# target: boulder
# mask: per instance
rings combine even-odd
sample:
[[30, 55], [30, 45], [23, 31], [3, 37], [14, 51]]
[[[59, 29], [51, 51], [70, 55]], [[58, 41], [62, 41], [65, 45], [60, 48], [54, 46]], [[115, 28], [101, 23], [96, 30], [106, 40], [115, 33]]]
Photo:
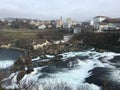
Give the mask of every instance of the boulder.
[[17, 83], [19, 83], [19, 81], [23, 78], [26, 73], [26, 71], [24, 70], [22, 71], [20, 71], [17, 76]]
[[12, 68], [12, 69], [14, 72], [19, 71], [19, 72], [17, 76], [17, 83], [23, 78], [25, 74], [28, 74], [32, 72], [33, 71], [33, 67], [31, 58], [27, 55], [22, 55], [22, 57], [21, 55], [17, 61], [15, 61], [15, 62]]
[[14, 71], [21, 71], [25, 70], [27, 74], [28, 73], [31, 73], [33, 70], [32, 61], [30, 57], [26, 55], [22, 55], [24, 56], [20, 56], [18, 60], [14, 63], [13, 68]]

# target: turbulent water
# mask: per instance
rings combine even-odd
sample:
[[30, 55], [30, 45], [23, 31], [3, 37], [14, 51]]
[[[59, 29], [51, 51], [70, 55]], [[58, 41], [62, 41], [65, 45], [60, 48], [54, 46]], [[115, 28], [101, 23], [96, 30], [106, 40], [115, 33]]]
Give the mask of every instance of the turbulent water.
[[12, 64], [13, 66], [14, 61], [23, 53], [20, 51], [9, 49], [4, 49], [0, 48], [0, 69], [2, 69], [10, 67]]
[[[7, 78], [3, 80], [12, 79], [11, 83], [7, 84], [3, 84], [3, 87], [7, 89], [14, 88], [18, 88], [18, 87], [24, 90], [26, 86], [28, 90], [102, 90], [102, 87], [100, 87], [92, 83], [88, 83], [86, 80], [86, 78], [90, 77], [92, 74], [93, 73], [89, 71], [92, 70], [97, 67], [105, 68], [116, 69], [116, 67], [114, 63], [110, 62], [110, 59], [114, 58], [116, 56], [120, 56], [120, 54], [119, 53], [107, 52], [102, 52], [104, 53], [97, 52], [93, 49], [90, 50], [87, 50], [79, 52], [71, 52], [60, 54], [63, 56], [62, 61], [67, 62], [66, 66], [62, 67], [62, 68], [57, 66], [59, 65], [49, 66], [39, 67], [35, 67], [33, 72], [29, 74], [26, 74], [20, 82], [19, 85], [15, 82], [17, 82], [16, 77], [18, 73], [18, 72], [12, 74]], [[47, 55], [48, 59], [44, 60], [42, 60], [39, 58], [33, 59], [33, 61], [37, 61], [42, 62], [47, 60], [48, 62], [51, 58], [55, 57], [53, 56]], [[118, 79], [116, 75], [115, 76], [114, 73], [107, 77], [109, 77], [112, 81], [113, 77], [116, 77], [116, 81]], [[116, 72], [120, 73], [120, 72], [118, 69]], [[43, 71], [46, 70], [46, 67], [49, 71]]]

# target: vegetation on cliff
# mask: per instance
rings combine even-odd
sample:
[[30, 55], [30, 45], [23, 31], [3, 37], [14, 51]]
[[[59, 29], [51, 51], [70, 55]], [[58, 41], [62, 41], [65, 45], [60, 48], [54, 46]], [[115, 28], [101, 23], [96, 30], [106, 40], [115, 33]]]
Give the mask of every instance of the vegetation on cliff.
[[119, 52], [120, 50], [120, 32], [106, 32], [96, 33], [92, 33], [88, 32], [90, 33], [82, 33], [75, 37], [79, 40], [81, 40], [85, 43], [84, 44], [92, 46], [97, 48], [110, 50], [111, 51]]

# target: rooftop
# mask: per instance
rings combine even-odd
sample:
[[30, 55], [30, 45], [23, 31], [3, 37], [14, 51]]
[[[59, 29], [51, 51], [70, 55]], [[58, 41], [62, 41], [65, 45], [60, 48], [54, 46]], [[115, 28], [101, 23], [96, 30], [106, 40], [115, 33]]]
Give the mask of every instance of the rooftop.
[[96, 16], [93, 18], [101, 18], [99, 17], [105, 18], [109, 18], [111, 17], [103, 16]]
[[120, 19], [106, 19], [102, 22], [105, 23], [120, 23]]

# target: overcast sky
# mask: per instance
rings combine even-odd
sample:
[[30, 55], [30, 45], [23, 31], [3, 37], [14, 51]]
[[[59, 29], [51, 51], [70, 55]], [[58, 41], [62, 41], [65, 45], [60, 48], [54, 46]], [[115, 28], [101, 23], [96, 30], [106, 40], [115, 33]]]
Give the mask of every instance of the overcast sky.
[[65, 18], [70, 17], [75, 20], [80, 21], [91, 19], [93, 17], [98, 15], [102, 15], [111, 17], [115, 17], [120, 18], [120, 0], [0, 0], [0, 17], [13, 17], [30, 18], [35, 18], [44, 20], [51, 19], [58, 19], [61, 15], [65, 20]]

